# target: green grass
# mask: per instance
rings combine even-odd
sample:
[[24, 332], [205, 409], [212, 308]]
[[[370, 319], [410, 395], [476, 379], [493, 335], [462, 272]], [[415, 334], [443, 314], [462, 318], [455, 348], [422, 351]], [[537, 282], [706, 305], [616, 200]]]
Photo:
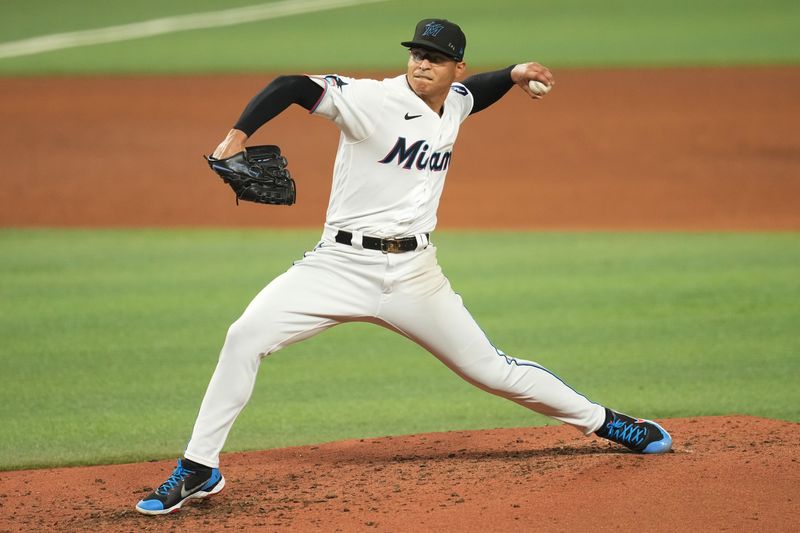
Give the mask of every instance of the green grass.
[[[623, 0], [600, 2], [588, 0], [501, 0], [487, 3], [474, 0], [441, 0], [432, 8], [430, 2], [419, 0], [393, 0], [386, 2], [220, 28], [182, 32], [131, 41], [76, 48], [16, 58], [0, 59], [0, 75], [24, 75], [54, 73], [141, 73], [359, 70], [364, 69], [394, 70], [404, 65], [404, 55], [398, 43], [410, 37], [415, 22], [429, 16], [444, 16], [459, 23], [468, 35], [467, 62], [478, 69], [534, 59], [553, 66], [631, 66], [774, 64], [797, 64], [800, 58], [800, 3], [790, 0], [704, 0], [699, 2]], [[162, 17], [258, 4], [257, 0], [233, 0], [113, 1], [85, 0], [70, 2], [5, 0], [0, 21], [0, 41], [5, 42], [52, 33], [83, 30]]]
[[[507, 353], [543, 363], [592, 399], [636, 414], [664, 417], [741, 413], [800, 421], [800, 335], [800, 236], [796, 234], [745, 234], [469, 233], [441, 232], [436, 237], [444, 270], [490, 338]], [[316, 242], [316, 231], [56, 230], [5, 230], [0, 231], [0, 422], [0, 469], [142, 460], [175, 456], [183, 450], [227, 327], [259, 289]], [[468, 386], [415, 344], [372, 325], [344, 325], [269, 357], [262, 365], [254, 396], [233, 429], [226, 450], [258, 449], [347, 438], [473, 428], [510, 427], [548, 423], [546, 418]]]

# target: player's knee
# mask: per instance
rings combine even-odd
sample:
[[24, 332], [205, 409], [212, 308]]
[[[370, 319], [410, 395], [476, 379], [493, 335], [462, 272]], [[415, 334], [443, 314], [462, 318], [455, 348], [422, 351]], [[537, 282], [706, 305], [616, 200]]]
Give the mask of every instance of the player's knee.
[[520, 379], [519, 368], [515, 373], [513, 364], [508, 364], [504, 358], [498, 356], [485, 359], [481, 365], [472, 365], [467, 372], [464, 372], [465, 378], [480, 388], [490, 393], [504, 397], [516, 397], [525, 393], [527, 388], [525, 380]]
[[486, 391], [496, 395], [505, 396], [510, 390], [508, 382], [502, 376], [492, 375], [488, 376], [484, 375], [477, 378], [475, 382], [479, 387]]
[[246, 323], [241, 320], [236, 320], [228, 329], [223, 347], [220, 356], [221, 359], [240, 358], [248, 359], [259, 356], [259, 349], [254, 344], [256, 337]]
[[479, 367], [472, 367], [467, 371], [462, 373], [463, 377], [485, 391], [495, 394], [499, 394], [509, 389], [509, 385], [505, 369], [496, 364], [490, 364]]

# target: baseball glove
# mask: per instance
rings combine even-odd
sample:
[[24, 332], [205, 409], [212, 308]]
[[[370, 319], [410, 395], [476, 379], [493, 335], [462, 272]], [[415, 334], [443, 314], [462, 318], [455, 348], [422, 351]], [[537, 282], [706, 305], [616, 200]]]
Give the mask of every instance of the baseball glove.
[[295, 203], [296, 197], [295, 183], [287, 169], [287, 159], [281, 155], [279, 146], [269, 145], [247, 147], [244, 151], [224, 159], [206, 158], [210, 168], [222, 178], [235, 192], [237, 205], [240, 200], [265, 204], [282, 205], [291, 205]]

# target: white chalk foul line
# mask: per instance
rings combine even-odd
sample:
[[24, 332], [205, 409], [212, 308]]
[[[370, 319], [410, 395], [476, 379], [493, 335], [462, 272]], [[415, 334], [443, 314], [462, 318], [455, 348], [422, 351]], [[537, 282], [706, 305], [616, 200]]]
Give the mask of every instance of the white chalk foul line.
[[140, 22], [81, 31], [53, 34], [0, 44], [0, 59], [30, 55], [68, 48], [135, 39], [182, 31], [227, 26], [306, 13], [364, 4], [383, 2], [388, 0], [284, 0], [277, 2], [211, 12], [161, 18]]

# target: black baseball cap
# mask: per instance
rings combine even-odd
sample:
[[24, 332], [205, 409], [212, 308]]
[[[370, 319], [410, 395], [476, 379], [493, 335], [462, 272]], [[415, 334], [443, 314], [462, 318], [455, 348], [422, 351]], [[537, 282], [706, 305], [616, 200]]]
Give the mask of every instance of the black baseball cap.
[[413, 48], [417, 47], [440, 52], [457, 61], [463, 61], [466, 44], [466, 36], [458, 25], [445, 19], [424, 19], [417, 23], [413, 40], [401, 42], [402, 46]]

